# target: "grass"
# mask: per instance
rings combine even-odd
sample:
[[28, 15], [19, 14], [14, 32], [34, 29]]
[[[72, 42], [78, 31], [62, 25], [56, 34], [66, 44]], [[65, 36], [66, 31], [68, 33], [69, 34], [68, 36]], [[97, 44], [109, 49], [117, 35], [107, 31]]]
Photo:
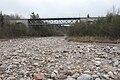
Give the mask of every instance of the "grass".
[[87, 36], [73, 36], [75, 37], [72, 36], [70, 37], [69, 37], [64, 38], [68, 41], [82, 42], [92, 43], [96, 42], [94, 43], [110, 43], [119, 44], [120, 43], [120, 39], [117, 39], [105, 37], [101, 37]]

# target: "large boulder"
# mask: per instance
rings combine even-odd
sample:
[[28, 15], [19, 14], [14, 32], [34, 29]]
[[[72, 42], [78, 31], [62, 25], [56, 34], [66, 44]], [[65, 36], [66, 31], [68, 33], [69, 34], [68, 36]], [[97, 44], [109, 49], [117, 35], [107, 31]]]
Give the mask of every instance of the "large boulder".
[[92, 76], [88, 74], [82, 74], [81, 76], [76, 79], [78, 80], [92, 80]]
[[69, 76], [64, 80], [75, 80], [75, 79]]

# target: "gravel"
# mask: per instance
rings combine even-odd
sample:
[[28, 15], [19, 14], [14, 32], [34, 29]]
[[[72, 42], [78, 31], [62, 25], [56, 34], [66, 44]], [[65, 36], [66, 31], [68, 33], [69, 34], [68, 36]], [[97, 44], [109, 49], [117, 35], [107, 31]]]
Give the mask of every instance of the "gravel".
[[[99, 43], [85, 43], [73, 42], [69, 42], [65, 40], [65, 37], [42, 37], [40, 38], [30, 38], [16, 39], [0, 40], [0, 80], [33, 80], [34, 76], [34, 74], [38, 76], [38, 77], [42, 77], [43, 80], [90, 80], [91, 78], [94, 80], [115, 80], [120, 79], [120, 44], [113, 44], [103, 43], [105, 44]], [[39, 68], [40, 69], [39, 74], [42, 74], [42, 76], [37, 74], [35, 70]]]

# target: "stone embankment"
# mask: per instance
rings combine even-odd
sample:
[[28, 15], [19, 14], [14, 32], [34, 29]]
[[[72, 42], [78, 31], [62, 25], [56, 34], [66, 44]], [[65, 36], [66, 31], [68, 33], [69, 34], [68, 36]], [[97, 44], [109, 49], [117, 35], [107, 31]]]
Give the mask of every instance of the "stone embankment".
[[89, 43], [69, 42], [66, 41], [64, 37], [45, 37], [41, 38], [33, 38], [4, 40], [0, 40], [0, 80], [120, 80], [120, 44], [107, 44]]

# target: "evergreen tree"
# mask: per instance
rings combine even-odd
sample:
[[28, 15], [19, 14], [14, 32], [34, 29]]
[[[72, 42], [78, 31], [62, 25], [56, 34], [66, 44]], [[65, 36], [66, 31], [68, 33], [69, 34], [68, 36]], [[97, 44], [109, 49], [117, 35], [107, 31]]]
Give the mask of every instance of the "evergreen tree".
[[0, 13], [0, 26], [3, 27], [4, 23], [4, 17], [2, 13], [2, 10]]
[[87, 18], [90, 18], [89, 14], [87, 14]]
[[37, 13], [36, 15], [33, 11], [30, 16], [30, 19], [39, 19], [39, 14]]

